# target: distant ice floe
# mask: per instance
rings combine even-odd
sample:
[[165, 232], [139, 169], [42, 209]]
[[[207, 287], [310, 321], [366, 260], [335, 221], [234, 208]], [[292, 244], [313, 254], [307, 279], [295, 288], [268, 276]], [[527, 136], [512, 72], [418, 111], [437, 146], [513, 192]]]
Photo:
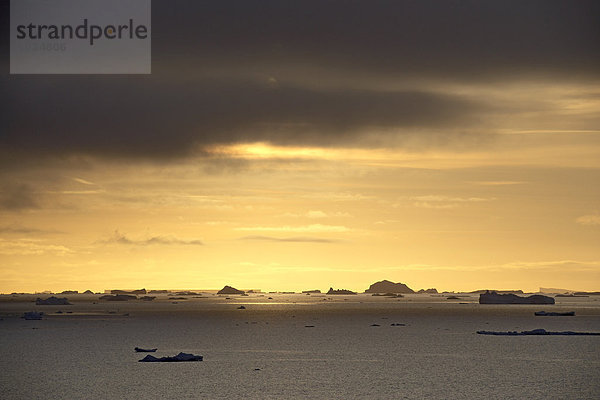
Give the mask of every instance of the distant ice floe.
[[203, 361], [203, 356], [191, 354], [181, 352], [175, 356], [169, 357], [162, 357], [158, 358], [151, 355], [147, 355], [142, 359], [138, 362], [182, 362], [199, 361]]
[[37, 298], [36, 301], [36, 305], [71, 305], [73, 304], [69, 303], [67, 298], [60, 298], [53, 296], [50, 297], [46, 299]]
[[488, 291], [485, 293], [480, 294], [479, 303], [482, 304], [555, 304], [554, 298], [548, 296], [538, 295], [534, 295], [526, 297], [518, 296], [514, 294], [500, 294], [494, 291]]
[[133, 349], [137, 352], [156, 352], [157, 350], [157, 348], [149, 349], [147, 349], [136, 347]]
[[537, 316], [575, 316], [575, 312], [574, 311], [566, 312], [555, 312], [537, 311], [539, 312], [534, 312], [534, 315]]
[[37, 312], [33, 311], [31, 312], [25, 312], [22, 317], [23, 318], [26, 320], [41, 320], [44, 313], [42, 312]]
[[544, 329], [535, 329], [530, 331], [523, 331], [519, 332], [515, 331], [477, 331], [478, 334], [489, 335], [512, 336], [540, 335], [564, 335], [568, 336], [577, 335], [600, 335], [600, 332], [584, 332], [562, 331], [557, 332], [547, 331]]

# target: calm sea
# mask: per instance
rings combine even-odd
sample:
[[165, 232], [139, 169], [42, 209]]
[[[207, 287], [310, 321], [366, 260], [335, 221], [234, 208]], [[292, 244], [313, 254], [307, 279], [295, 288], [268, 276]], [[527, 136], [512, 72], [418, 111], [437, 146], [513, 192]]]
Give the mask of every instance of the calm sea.
[[[368, 295], [323, 297], [292, 295], [275, 295], [273, 300], [255, 297], [189, 299], [184, 301], [161, 300], [153, 302], [102, 303], [78, 302], [71, 306], [36, 306], [32, 303], [0, 302], [0, 398], [5, 399], [322, 399], [600, 399], [600, 336], [526, 336], [509, 337], [476, 335], [477, 330], [528, 330], [538, 328], [549, 330], [600, 331], [600, 297], [558, 299], [555, 306], [478, 305], [475, 297], [452, 301], [440, 296], [416, 295], [397, 300], [374, 298]], [[133, 352], [135, 347], [158, 347], [157, 356], [176, 355], [179, 351], [204, 355], [204, 362], [178, 363], [137, 363], [145, 354]], [[533, 312], [539, 310], [576, 311], [576, 317], [534, 317]], [[51, 314], [41, 321], [25, 321], [17, 316], [34, 309]], [[246, 310], [236, 309], [242, 303]]]

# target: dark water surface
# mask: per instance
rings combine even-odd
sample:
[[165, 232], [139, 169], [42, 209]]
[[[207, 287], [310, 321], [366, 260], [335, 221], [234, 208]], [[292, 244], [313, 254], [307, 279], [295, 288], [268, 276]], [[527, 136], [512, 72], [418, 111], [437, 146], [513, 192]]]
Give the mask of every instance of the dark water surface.
[[[600, 399], [600, 336], [525, 336], [509, 337], [476, 335], [477, 330], [528, 330], [538, 328], [549, 330], [600, 331], [600, 302], [597, 297], [558, 300], [555, 306], [478, 305], [475, 297], [464, 299], [468, 304], [447, 301], [444, 297], [408, 296], [402, 299], [376, 299], [366, 295], [340, 297], [327, 301], [315, 296], [275, 295], [273, 300], [257, 297], [191, 299], [174, 303], [166, 299], [150, 302], [105, 303], [77, 302], [72, 306], [37, 306], [23, 302], [0, 302], [0, 386], [2, 399], [194, 399], [245, 398], [258, 399], [323, 398], [418, 399], [432, 398], [453, 399]], [[159, 347], [156, 356], [174, 355], [181, 351], [204, 355], [204, 361], [187, 363], [137, 363], [145, 355], [132, 350], [136, 347]], [[533, 311], [576, 311], [576, 317], [534, 317]], [[34, 309], [50, 314], [40, 321], [25, 321], [17, 316]], [[390, 326], [400, 322], [407, 326]], [[236, 309], [242, 303], [246, 310]]]

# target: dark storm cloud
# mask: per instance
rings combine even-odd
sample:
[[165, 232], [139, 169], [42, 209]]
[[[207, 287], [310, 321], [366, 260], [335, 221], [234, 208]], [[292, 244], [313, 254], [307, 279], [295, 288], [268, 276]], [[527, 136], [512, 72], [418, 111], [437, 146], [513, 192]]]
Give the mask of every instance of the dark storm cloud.
[[[471, 129], [480, 117], [493, 111], [483, 100], [440, 93], [430, 85], [420, 90], [381, 91], [381, 87], [358, 91], [360, 81], [406, 79], [455, 81], [461, 83], [529, 76], [568, 79], [599, 79], [599, 2], [590, 1], [386, 1], [213, 1], [170, 1], [152, 2], [153, 75], [147, 76], [0, 76], [1, 109], [0, 153], [7, 164], [34, 157], [90, 154], [103, 157], [133, 157], [166, 158], [184, 156], [211, 144], [264, 140], [278, 144], [338, 146], [364, 145], [364, 135], [381, 129], [395, 139], [418, 137], [425, 145], [443, 145], [448, 141], [431, 131]], [[349, 85], [331, 88], [327, 82], [340, 78]]]
[[385, 92], [344, 90], [320, 92], [292, 87], [269, 88], [248, 83], [209, 82], [196, 85], [158, 82], [140, 77], [135, 84], [129, 79], [116, 77], [96, 80], [74, 77], [64, 86], [62, 77], [26, 77], [17, 84], [11, 82], [3, 87], [11, 94], [12, 100], [0, 110], [0, 115], [8, 127], [1, 140], [4, 148], [42, 153], [88, 153], [112, 156], [125, 155], [146, 155], [156, 157], [167, 157], [184, 154], [199, 145], [245, 141], [267, 140], [279, 144], [306, 144], [333, 145], [351, 141], [359, 133], [368, 128], [390, 129], [395, 128], [447, 127], [463, 123], [483, 107], [459, 97], [423, 92]]
[[153, 14], [161, 16], [153, 20], [153, 38], [158, 48], [167, 51], [169, 55], [198, 60], [200, 64], [230, 65], [286, 65], [293, 63], [320, 65], [341, 70], [365, 70], [369, 73], [404, 74], [420, 76], [482, 78], [531, 72], [538, 74], [557, 72], [598, 76], [600, 33], [600, 4], [596, 1], [539, 0], [535, 1], [504, 0], [500, 1], [458, 0], [364, 1], [309, 1], [287, 2], [275, 1], [230, 1], [198, 2], [194, 1], [154, 2]]

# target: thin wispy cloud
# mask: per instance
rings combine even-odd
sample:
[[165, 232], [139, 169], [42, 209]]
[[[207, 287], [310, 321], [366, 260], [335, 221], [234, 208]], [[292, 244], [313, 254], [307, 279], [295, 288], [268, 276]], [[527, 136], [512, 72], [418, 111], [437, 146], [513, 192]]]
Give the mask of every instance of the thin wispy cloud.
[[99, 243], [108, 244], [135, 245], [141, 246], [154, 245], [205, 245], [200, 239], [191, 239], [187, 240], [178, 238], [172, 235], [162, 235], [152, 236], [145, 238], [131, 238], [122, 233], [120, 233], [117, 229], [109, 239], [99, 241]]
[[426, 195], [424, 196], [414, 196], [410, 198], [411, 200], [429, 202], [451, 202], [455, 203], [476, 202], [480, 202], [496, 200], [493, 198], [469, 197], [456, 197], [437, 195]]
[[59, 230], [47, 229], [42, 229], [24, 226], [18, 225], [12, 225], [0, 227], [0, 233], [15, 234], [27, 234], [25, 235], [34, 234], [38, 235], [49, 234], [61, 234], [65, 232]]
[[373, 198], [373, 196], [365, 195], [360, 193], [344, 192], [320, 192], [314, 193], [306, 194], [302, 197], [307, 198], [321, 199], [333, 201], [355, 201], [368, 200]]
[[40, 207], [39, 202], [39, 197], [33, 187], [24, 183], [19, 183], [9, 182], [0, 186], [0, 208], [3, 209], [16, 211], [19, 210], [35, 209]]
[[498, 133], [505, 134], [550, 134], [554, 133], [559, 134], [593, 134], [600, 133], [600, 130], [594, 129], [564, 130], [550, 129], [524, 130], [502, 129]]
[[596, 225], [600, 225], [600, 214], [592, 214], [588, 215], [584, 215], [577, 218], [576, 221], [578, 224], [583, 225], [589, 226]]
[[105, 190], [63, 190], [61, 191], [48, 191], [45, 193], [57, 194], [78, 195], [91, 195], [96, 194], [105, 193]]
[[271, 227], [263, 226], [247, 227], [243, 227], [235, 228], [235, 230], [240, 231], [270, 231], [293, 232], [348, 232], [353, 230], [347, 227], [336, 225], [312, 224], [311, 225], [299, 226], [275, 226]]
[[75, 252], [66, 246], [54, 244], [47, 244], [39, 240], [24, 239], [14, 240], [10, 240], [0, 239], [0, 254], [7, 255], [48, 255], [63, 256], [72, 254]]
[[413, 200], [413, 207], [435, 209], [453, 209], [468, 203], [477, 203], [495, 200], [495, 198], [469, 197], [455, 197], [439, 195], [427, 195], [423, 196], [413, 196], [408, 199]]
[[294, 237], [280, 238], [276, 237], [253, 235], [255, 236], [246, 236], [239, 239], [242, 240], [258, 241], [281, 242], [286, 242], [309, 243], [336, 243], [340, 241], [336, 240], [328, 239], [313, 237]]
[[453, 209], [458, 207], [459, 205], [456, 203], [451, 203], [447, 204], [441, 203], [419, 202], [415, 202], [414, 201], [413, 206], [420, 208], [437, 209]]
[[309, 218], [324, 218], [329, 217], [327, 216], [329, 215], [322, 211], [317, 210], [311, 211], [313, 210], [306, 212], [305, 216]]
[[530, 270], [536, 271], [549, 270], [566, 271], [570, 271], [574, 272], [579, 271], [597, 271], [600, 267], [600, 261], [563, 260], [547, 260], [549, 261], [527, 262], [515, 261], [502, 264], [457, 265], [412, 264], [406, 265], [401, 265], [394, 267], [390, 267], [390, 269], [396, 269], [404, 271], [421, 271], [425, 270], [430, 271], [437, 270], [460, 271], [485, 271], [489, 272], [498, 271], [505, 271], [510, 272]]
[[207, 221], [203, 224], [210, 226], [215, 226], [230, 225], [234, 223], [230, 221]]
[[75, 177], [71, 179], [74, 181], [85, 185], [96, 185], [96, 184], [90, 181], [80, 178]]
[[326, 212], [318, 210], [311, 210], [304, 213], [287, 213], [281, 215], [284, 217], [299, 218], [303, 218], [317, 219], [323, 218], [346, 217], [350, 217], [350, 214], [343, 212]]
[[477, 185], [492, 186], [500, 186], [515, 185], [519, 185], [527, 183], [528, 182], [522, 181], [474, 181], [470, 183], [472, 183]]

